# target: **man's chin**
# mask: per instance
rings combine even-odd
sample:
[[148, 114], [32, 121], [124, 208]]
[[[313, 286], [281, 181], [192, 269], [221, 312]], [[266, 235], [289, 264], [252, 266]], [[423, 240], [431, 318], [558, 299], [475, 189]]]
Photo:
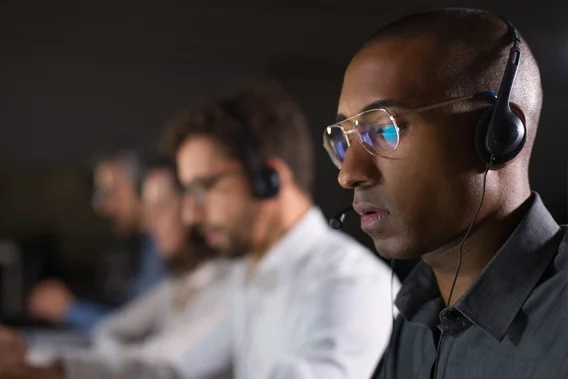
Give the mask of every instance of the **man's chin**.
[[415, 259], [420, 258], [420, 254], [416, 254], [416, 249], [410, 249], [406, 246], [402, 245], [399, 240], [393, 238], [389, 239], [380, 239], [372, 237], [376, 252], [383, 258], [389, 260], [393, 259], [400, 260], [411, 260]]

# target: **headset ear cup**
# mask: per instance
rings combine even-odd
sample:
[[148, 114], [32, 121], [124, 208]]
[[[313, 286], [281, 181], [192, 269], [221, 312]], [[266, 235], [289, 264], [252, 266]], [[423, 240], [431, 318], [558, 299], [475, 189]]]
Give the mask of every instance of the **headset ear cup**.
[[489, 164], [493, 155], [493, 165], [499, 165], [507, 162], [515, 158], [523, 148], [526, 140], [526, 128], [522, 119], [518, 114], [511, 110], [506, 113], [501, 119], [503, 124], [499, 127], [507, 135], [506, 143], [500, 146], [501, 151], [492, 153], [489, 149], [489, 139], [492, 137], [488, 135], [490, 128], [490, 124], [493, 113], [493, 107], [491, 107], [483, 113], [476, 126], [475, 135], [475, 147], [478, 155], [483, 162]]
[[265, 199], [274, 197], [278, 194], [280, 185], [279, 176], [275, 169], [268, 167], [264, 167], [261, 171], [255, 182], [255, 194], [258, 198]]
[[501, 164], [510, 161], [516, 157], [524, 147], [526, 140], [526, 127], [522, 118], [512, 109], [508, 114], [506, 121], [507, 123], [506, 128], [509, 138], [509, 142], [506, 151], [498, 157], [495, 161], [496, 164]]
[[483, 162], [487, 164], [489, 163], [491, 158], [491, 154], [486, 145], [487, 137], [489, 126], [493, 111], [493, 107], [490, 107], [484, 111], [479, 120], [475, 128], [475, 148], [478, 155]]

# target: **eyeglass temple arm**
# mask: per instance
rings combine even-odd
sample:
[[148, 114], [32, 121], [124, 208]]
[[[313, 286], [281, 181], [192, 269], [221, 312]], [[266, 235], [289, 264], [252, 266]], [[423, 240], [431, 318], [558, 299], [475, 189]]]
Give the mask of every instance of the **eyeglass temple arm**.
[[488, 91], [484, 91], [467, 96], [449, 100], [443, 102], [411, 110], [405, 111], [396, 115], [395, 117], [402, 115], [419, 113], [427, 111], [452, 104], [471, 99], [475, 99], [484, 97], [488, 97], [493, 100], [497, 100], [497, 96], [494, 92]]

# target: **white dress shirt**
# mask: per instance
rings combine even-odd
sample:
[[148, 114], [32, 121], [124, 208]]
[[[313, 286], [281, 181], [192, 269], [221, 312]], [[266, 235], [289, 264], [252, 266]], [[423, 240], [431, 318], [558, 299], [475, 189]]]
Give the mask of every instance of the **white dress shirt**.
[[227, 326], [219, 327], [230, 320], [230, 306], [232, 301], [234, 272], [239, 263], [234, 261], [216, 260], [208, 263], [184, 278], [167, 280], [153, 291], [109, 317], [95, 332], [95, 350], [65, 350], [62, 360], [67, 379], [163, 379], [180, 378], [189, 379], [230, 378], [231, 338], [226, 332]]
[[[237, 269], [237, 292], [233, 318], [233, 360], [236, 379], [365, 379], [370, 377], [388, 342], [392, 327], [391, 270], [370, 251], [342, 232], [331, 229], [320, 210], [313, 207], [267, 254], [254, 268], [246, 264]], [[395, 279], [393, 291], [396, 295], [400, 285]]]

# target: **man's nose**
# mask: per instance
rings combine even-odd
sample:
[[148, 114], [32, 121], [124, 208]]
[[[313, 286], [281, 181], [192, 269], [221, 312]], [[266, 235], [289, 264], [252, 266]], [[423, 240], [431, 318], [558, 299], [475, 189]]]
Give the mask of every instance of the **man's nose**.
[[341, 186], [346, 189], [353, 189], [362, 186], [369, 186], [375, 184], [378, 180], [380, 176], [380, 173], [375, 161], [376, 161], [375, 157], [367, 152], [356, 139], [347, 150], [338, 175], [338, 181]]

